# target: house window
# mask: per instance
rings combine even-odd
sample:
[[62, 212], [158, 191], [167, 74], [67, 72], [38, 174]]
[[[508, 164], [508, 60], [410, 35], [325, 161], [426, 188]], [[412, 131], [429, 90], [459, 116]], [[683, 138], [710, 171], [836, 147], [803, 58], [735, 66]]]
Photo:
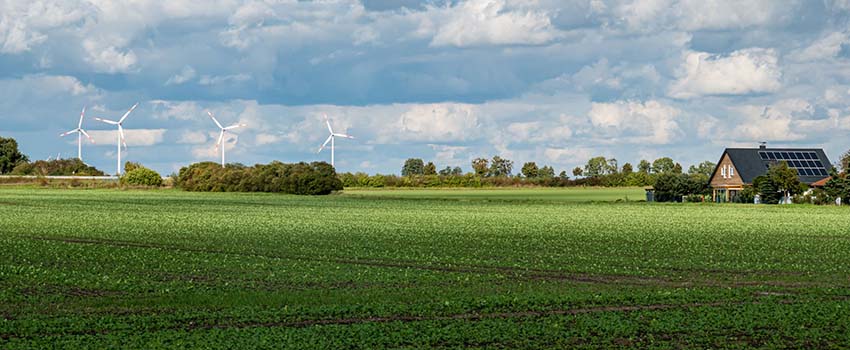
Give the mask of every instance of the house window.
[[721, 175], [723, 178], [727, 178], [726, 170], [726, 166], [725, 165], [721, 167]]
[[730, 164], [729, 167], [729, 177], [732, 178], [730, 177], [734, 176], [734, 170], [732, 169], [734, 169]]

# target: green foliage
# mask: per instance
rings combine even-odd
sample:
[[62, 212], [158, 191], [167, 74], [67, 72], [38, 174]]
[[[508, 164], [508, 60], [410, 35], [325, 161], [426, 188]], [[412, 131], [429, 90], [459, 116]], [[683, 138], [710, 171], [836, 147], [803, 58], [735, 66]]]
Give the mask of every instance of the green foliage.
[[4, 174], [11, 173], [16, 166], [28, 162], [28, 157], [20, 152], [18, 149], [18, 145], [15, 139], [11, 138], [6, 138], [0, 137], [0, 174]]
[[479, 176], [486, 176], [489, 170], [489, 161], [484, 158], [477, 158], [471, 161], [471, 165], [475, 174]]
[[[266, 192], [285, 193], [303, 195], [326, 195], [343, 189], [343, 181], [337, 177], [335, 170], [330, 164], [322, 162], [287, 164], [276, 161], [266, 165], [259, 164], [252, 167], [230, 164], [223, 169], [218, 163], [207, 162], [197, 163], [181, 169], [177, 179], [176, 186], [187, 191], [233, 192]], [[376, 188], [382, 185], [375, 183], [369, 183]], [[350, 176], [346, 181], [352, 181]]]
[[539, 170], [537, 164], [534, 162], [526, 162], [522, 167], [521, 171], [522, 175], [526, 177], [527, 178], [537, 178], [539, 175]]
[[588, 160], [584, 168], [583, 175], [589, 177], [597, 177], [601, 176], [605, 174], [608, 167], [608, 162], [605, 157], [598, 156], [592, 158]]
[[839, 164], [838, 164], [842, 172], [846, 173], [850, 173], [850, 150], [849, 150], [844, 153], [841, 156], [839, 160]]
[[787, 162], [783, 161], [771, 165], [766, 174], [770, 179], [772, 183], [776, 187], [777, 191], [781, 192], [785, 196], [789, 196], [801, 193], [804, 187], [802, 187], [796, 170], [788, 166]]
[[[544, 166], [538, 170], [538, 177], [542, 179], [550, 179], [555, 177], [555, 169], [550, 166]], [[563, 176], [566, 176], [565, 172]]]
[[126, 171], [124, 175], [121, 176], [120, 181], [121, 185], [158, 187], [162, 185], [163, 181], [161, 175], [150, 169], [144, 167], [137, 163], [132, 163], [128, 162], [125, 166]]
[[651, 171], [652, 166], [651, 165], [647, 160], [641, 160], [639, 163], [638, 168], [638, 172], [649, 174]]
[[696, 165], [691, 165], [688, 170], [688, 174], [699, 174], [703, 175], [707, 178], [711, 177], [716, 166], [716, 164], [710, 161], [705, 161]]
[[681, 202], [684, 197], [695, 195], [706, 195], [708, 192], [708, 184], [702, 176], [692, 176], [670, 172], [666, 172], [657, 176], [653, 187], [655, 191], [655, 200], [659, 202]]
[[425, 166], [423, 172], [424, 175], [436, 175], [437, 173], [436, 169], [436, 165], [432, 162], [428, 162]]
[[494, 177], [507, 177], [511, 176], [512, 172], [513, 165], [513, 161], [506, 159], [502, 158], [499, 156], [494, 156], [490, 163], [489, 176]]
[[12, 170], [11, 175], [18, 175], [41, 176], [106, 176], [104, 172], [86, 164], [76, 158], [71, 159], [60, 159], [48, 161], [40, 160], [30, 163], [25, 162], [21, 163]]
[[574, 176], [578, 177], [583, 176], [583, 169], [580, 167], [575, 167], [572, 171], [573, 176]]
[[850, 179], [844, 174], [836, 174], [826, 183], [824, 187], [824, 191], [829, 197], [829, 201], [832, 202], [836, 198], [840, 197], [842, 201], [845, 205], [850, 204]]
[[763, 204], [778, 204], [780, 201], [782, 196], [779, 188], [770, 176], [764, 175], [756, 177], [753, 181], [753, 187], [757, 189], [760, 197], [760, 202]]
[[622, 168], [622, 173], [625, 175], [631, 175], [629, 174], [633, 173], [633, 167], [630, 162], [629, 164], [628, 162], [624, 164]]
[[401, 172], [402, 176], [423, 175], [424, 173], [424, 160], [417, 158], [410, 158], [406, 160]]
[[[655, 160], [652, 164], [652, 172], [656, 174], [670, 173], [674, 171], [676, 163], [672, 159], [668, 157], [663, 157]], [[681, 171], [678, 172], [681, 173]]]

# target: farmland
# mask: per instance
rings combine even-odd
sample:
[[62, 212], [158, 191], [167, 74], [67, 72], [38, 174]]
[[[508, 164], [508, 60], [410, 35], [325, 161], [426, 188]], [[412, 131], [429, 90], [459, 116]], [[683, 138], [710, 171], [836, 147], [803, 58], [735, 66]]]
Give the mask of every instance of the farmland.
[[[843, 207], [636, 203], [643, 191], [630, 189], [623, 193], [585, 192], [594, 190], [358, 191], [322, 197], [229, 193], [188, 193], [172, 191], [72, 190], [3, 188], [0, 194], [0, 348], [47, 347], [84, 348], [155, 347], [254, 348], [502, 348], [579, 347], [800, 347], [845, 348], [850, 346], [850, 209]], [[601, 203], [627, 197], [632, 201]]]

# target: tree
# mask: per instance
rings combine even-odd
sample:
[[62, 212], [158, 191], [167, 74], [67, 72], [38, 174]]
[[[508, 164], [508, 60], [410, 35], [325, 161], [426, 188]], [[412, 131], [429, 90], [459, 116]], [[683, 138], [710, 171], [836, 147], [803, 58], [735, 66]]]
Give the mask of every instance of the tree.
[[526, 162], [523, 166], [521, 170], [522, 175], [526, 177], [527, 178], [537, 178], [539, 175], [539, 171], [538, 167], [535, 162]]
[[0, 137], [0, 174], [8, 174], [19, 164], [28, 162], [28, 157], [19, 151], [17, 141], [12, 138], [6, 138]]
[[778, 191], [783, 193], [785, 199], [794, 194], [799, 194], [801, 188], [801, 184], [796, 170], [788, 166], [787, 162], [782, 161], [771, 166], [768, 170], [766, 174], [775, 185]]
[[651, 171], [651, 164], [646, 160], [641, 160], [639, 163], [638, 168], [638, 172], [646, 174], [649, 174]]
[[[568, 180], [569, 178], [566, 171], [561, 171], [559, 175], [559, 178], [562, 180]], [[580, 168], [576, 168], [576, 169], [581, 170]]]
[[605, 157], [599, 156], [590, 159], [587, 163], [584, 168], [584, 175], [588, 177], [596, 177], [604, 175], [605, 171], [608, 166], [608, 163]]
[[505, 177], [510, 176], [512, 172], [513, 162], [507, 159], [502, 158], [498, 156], [493, 156], [490, 166], [490, 176], [497, 177]]
[[464, 175], [463, 174], [463, 172], [461, 168], [462, 167], [456, 166], [452, 169], [451, 174], [451, 175], [458, 176]]
[[550, 166], [545, 166], [539, 169], [538, 175], [540, 178], [549, 179], [553, 178], [555, 175], [555, 170]]
[[605, 173], [611, 175], [609, 174], [614, 174], [618, 173], [619, 168], [617, 159], [613, 158], [607, 160], [607, 163], [605, 167]]
[[845, 174], [849, 172], [850, 172], [850, 150], [847, 150], [841, 157], [839, 161], [839, 165], [841, 169]]
[[780, 198], [778, 189], [776, 185], [772, 180], [770, 176], [766, 175], [762, 175], [753, 179], [753, 186], [760, 195], [760, 202], [766, 204], [775, 204], [779, 203]]
[[583, 169], [580, 167], [576, 167], [572, 170], [572, 174], [577, 177], [579, 177], [583, 175]]
[[486, 176], [488, 172], [489, 168], [489, 162], [487, 159], [481, 158], [477, 158], [473, 160], [472, 161], [472, 167], [476, 175], [481, 176]]
[[710, 178], [716, 166], [716, 164], [710, 161], [705, 161], [696, 165], [692, 165], [689, 167], [688, 174], [700, 174]]
[[423, 170], [423, 174], [426, 175], [437, 175], [436, 166], [433, 162], [428, 162], [425, 166]]
[[673, 168], [672, 172], [676, 174], [681, 174], [683, 173], [683, 169], [680, 163], [676, 163]]
[[664, 158], [659, 158], [652, 162], [652, 171], [657, 174], [671, 172], [674, 170], [675, 164], [671, 158], [667, 157], [662, 157]]
[[444, 176], [448, 176], [452, 174], [452, 170], [451, 166], [446, 166], [446, 168], [442, 169], [439, 171], [439, 175]]
[[424, 163], [422, 159], [416, 158], [410, 158], [406, 160], [401, 172], [402, 176], [424, 175]]
[[622, 171], [621, 171], [623, 174], [628, 176], [629, 174], [633, 173], [633, 168], [631, 164], [627, 162], [622, 167]]

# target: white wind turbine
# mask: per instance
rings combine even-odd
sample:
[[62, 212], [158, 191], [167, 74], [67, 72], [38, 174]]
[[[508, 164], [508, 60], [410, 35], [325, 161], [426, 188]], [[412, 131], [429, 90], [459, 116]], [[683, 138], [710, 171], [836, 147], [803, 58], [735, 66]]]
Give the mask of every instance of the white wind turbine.
[[246, 127], [246, 124], [234, 124], [227, 127], [223, 127], [214, 117], [211, 112], [207, 111], [209, 116], [220, 129], [220, 134], [218, 139], [216, 143], [216, 151], [220, 146], [221, 150], [221, 164], [224, 169], [225, 165], [225, 148], [223, 142], [225, 133], [229, 130], [235, 129], [241, 127]]
[[78, 159], [82, 161], [81, 152], [82, 136], [86, 136], [89, 141], [94, 144], [95, 142], [93, 138], [81, 127], [86, 109], [85, 106], [82, 110], [77, 128], [66, 132], [59, 135], [61, 138], [70, 134], [77, 133], [78, 135]]
[[119, 177], [121, 174], [121, 150], [122, 144], [126, 150], [127, 148], [124, 135], [123, 128], [123, 123], [130, 113], [137, 107], [139, 103], [136, 103], [117, 121], [108, 120], [100, 118], [93, 118], [96, 120], [109, 124], [113, 125], [117, 125], [118, 130], [117, 155], [117, 169], [116, 173]]
[[320, 153], [327, 145], [329, 142], [331, 145], [331, 165], [334, 166], [335, 142], [335, 137], [342, 137], [352, 139], [354, 139], [354, 137], [346, 134], [336, 133], [333, 130], [329, 121], [329, 119], [325, 113], [324, 117], [326, 124], [330, 134], [329, 136], [316, 153]]

